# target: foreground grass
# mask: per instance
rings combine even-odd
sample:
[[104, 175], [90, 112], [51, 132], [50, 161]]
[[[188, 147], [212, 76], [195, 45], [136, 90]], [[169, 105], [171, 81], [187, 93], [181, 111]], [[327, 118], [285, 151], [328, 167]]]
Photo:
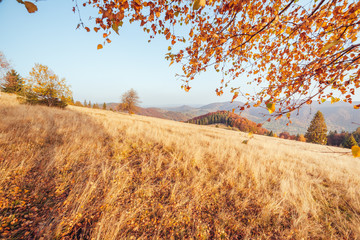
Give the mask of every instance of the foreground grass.
[[240, 143], [248, 137], [243, 133], [146, 117], [128, 115], [99, 110], [73, 107], [63, 110], [38, 106], [18, 105], [14, 96], [1, 94], [0, 102], [0, 238], [25, 239], [133, 239], [181, 239], [185, 238], [208, 239], [242, 239], [256, 238], [261, 239], [360, 239], [360, 161], [349, 156], [331, 153], [340, 149], [255, 135], [247, 145]]

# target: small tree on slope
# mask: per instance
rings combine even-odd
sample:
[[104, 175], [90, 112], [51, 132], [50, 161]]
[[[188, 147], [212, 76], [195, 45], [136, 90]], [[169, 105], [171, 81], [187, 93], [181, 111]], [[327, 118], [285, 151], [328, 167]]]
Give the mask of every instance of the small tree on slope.
[[1, 89], [3, 92], [12, 93], [20, 93], [22, 89], [23, 85], [23, 80], [19, 74], [13, 69], [6, 73], [6, 75], [4, 78], [4, 82], [5, 83], [1, 84]]
[[327, 142], [327, 128], [323, 114], [319, 111], [315, 114], [315, 115], [311, 122], [309, 127], [305, 135], [307, 142], [315, 143], [325, 145]]
[[347, 148], [352, 148], [354, 146], [358, 146], [358, 145], [353, 135], [352, 134], [348, 136], [345, 140], [343, 144], [344, 147]]
[[130, 90], [124, 93], [121, 98], [122, 101], [120, 105], [119, 106], [120, 110], [125, 111], [126, 111], [130, 114], [132, 114], [136, 112], [138, 108], [138, 104], [140, 103], [138, 94], [137, 93], [134, 89], [130, 89]]

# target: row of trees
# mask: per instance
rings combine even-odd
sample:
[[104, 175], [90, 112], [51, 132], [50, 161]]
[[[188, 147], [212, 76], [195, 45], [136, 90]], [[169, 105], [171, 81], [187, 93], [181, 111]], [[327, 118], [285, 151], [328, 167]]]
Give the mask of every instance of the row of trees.
[[[87, 102], [87, 100], [83, 100], [85, 101], [82, 103], [80, 101], [76, 101], [74, 104], [75, 106], [84, 107], [92, 108], [96, 109], [100, 109], [100, 105], [97, 103], [92, 104], [91, 101]], [[104, 102], [101, 107], [101, 109], [106, 110], [108, 109], [107, 104]], [[112, 110], [111, 107], [110, 110]]]
[[353, 132], [349, 132], [343, 131], [339, 133], [336, 131], [330, 131], [327, 137], [327, 144], [333, 146], [337, 146], [347, 148], [353, 148], [351, 147], [360, 145], [360, 127], [359, 127]]
[[0, 79], [0, 87], [1, 91], [8, 93], [14, 93], [19, 95], [26, 103], [33, 104], [40, 104], [50, 106], [54, 106], [63, 108], [69, 104], [73, 103], [72, 93], [69, 87], [66, 83], [64, 78], [60, 79], [53, 71], [46, 66], [41, 64], [36, 64], [29, 73], [29, 77], [25, 78], [21, 77], [14, 69], [11, 69], [6, 72], [5, 76]]
[[[131, 89], [122, 94], [121, 98], [121, 102], [116, 106], [115, 110], [120, 111], [128, 112], [129, 114], [133, 114], [137, 112], [138, 112], [139, 104], [140, 102], [139, 97], [137, 93], [134, 89]], [[96, 103], [92, 104], [91, 101], [84, 100], [83, 104], [79, 101], [77, 101], [73, 104], [76, 106], [92, 108], [96, 109], [100, 109], [100, 105]], [[101, 105], [103, 110], [107, 110], [108, 108], [106, 103], [105, 102]], [[109, 108], [109, 110], [114, 110], [113, 108]]]

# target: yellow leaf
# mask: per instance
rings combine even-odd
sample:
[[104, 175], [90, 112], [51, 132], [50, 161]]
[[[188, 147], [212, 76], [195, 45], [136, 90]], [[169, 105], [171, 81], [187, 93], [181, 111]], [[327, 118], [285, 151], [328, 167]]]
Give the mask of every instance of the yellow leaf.
[[204, 7], [205, 5], [205, 0], [194, 0], [193, 7], [194, 10], [198, 10], [200, 7]]
[[333, 41], [329, 43], [326, 44], [320, 51], [320, 53], [323, 53], [325, 51], [338, 44], [342, 42], [338, 40], [334, 40], [336, 41]]
[[270, 102], [266, 104], [266, 106], [270, 114], [272, 114], [275, 110], [275, 103]]
[[104, 47], [100, 44], [98, 44], [97, 48], [98, 50], [103, 48]]
[[354, 158], [359, 157], [360, 157], [360, 147], [358, 146], [354, 146], [351, 148], [353, 157], [356, 157]]
[[29, 13], [33, 13], [37, 11], [38, 9], [36, 5], [30, 2], [26, 1], [24, 3], [26, 8]]
[[119, 32], [119, 24], [114, 24], [113, 23], [112, 28], [117, 34], [119, 34], [118, 30]]

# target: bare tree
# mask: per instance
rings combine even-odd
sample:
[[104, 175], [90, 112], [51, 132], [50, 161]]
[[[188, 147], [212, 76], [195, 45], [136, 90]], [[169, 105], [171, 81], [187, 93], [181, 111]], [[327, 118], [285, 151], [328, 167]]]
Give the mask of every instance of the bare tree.
[[124, 93], [121, 97], [121, 102], [118, 107], [121, 111], [126, 111], [130, 114], [137, 112], [138, 106], [139, 102], [140, 103], [138, 94], [137, 93], [134, 89], [130, 89], [130, 90]]

